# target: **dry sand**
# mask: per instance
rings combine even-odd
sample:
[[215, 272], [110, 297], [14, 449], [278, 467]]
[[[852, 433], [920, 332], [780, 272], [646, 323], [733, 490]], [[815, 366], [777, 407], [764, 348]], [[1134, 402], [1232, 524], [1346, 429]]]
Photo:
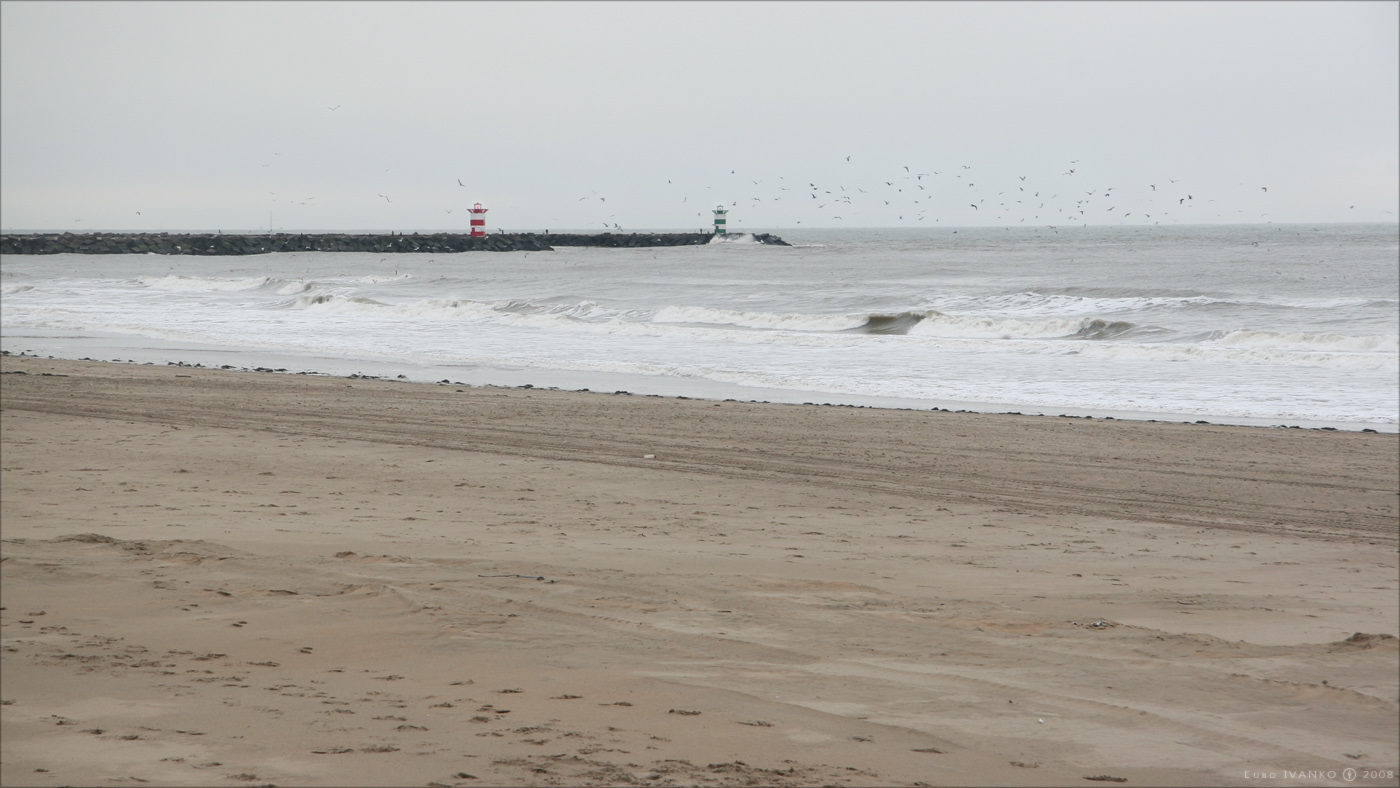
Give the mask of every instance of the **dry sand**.
[[1128, 785], [1396, 785], [1400, 708], [1397, 640], [1397, 619], [1397, 435], [703, 401], [593, 393], [484, 388], [7, 357], [3, 359], [3, 695], [0, 782], [19, 785], [1091, 785], [1093, 777], [1125, 778]]

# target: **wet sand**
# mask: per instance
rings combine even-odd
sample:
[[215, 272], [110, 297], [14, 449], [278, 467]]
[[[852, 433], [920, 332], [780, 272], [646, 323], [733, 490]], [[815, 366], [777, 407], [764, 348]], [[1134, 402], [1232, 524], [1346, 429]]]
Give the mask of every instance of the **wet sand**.
[[1400, 755], [1400, 649], [1397, 568], [1400, 439], [1397, 435], [711, 401], [10, 358], [0, 360], [3, 440], [0, 781], [7, 785], [1089, 785], [1095, 777], [1125, 778], [1128, 785], [1395, 785]]

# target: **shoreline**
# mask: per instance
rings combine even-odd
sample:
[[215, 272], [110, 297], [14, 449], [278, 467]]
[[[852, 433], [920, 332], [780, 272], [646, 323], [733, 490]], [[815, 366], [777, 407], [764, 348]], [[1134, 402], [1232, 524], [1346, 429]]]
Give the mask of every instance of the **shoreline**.
[[[0, 350], [0, 354], [18, 357], [153, 366], [184, 366], [194, 368], [332, 377], [378, 379], [420, 384], [604, 392], [619, 390], [650, 397], [784, 404], [806, 404], [900, 410], [1159, 423], [1201, 424], [1269, 429], [1293, 429], [1400, 434], [1400, 423], [1148, 412], [1073, 406], [1042, 406], [1007, 403], [935, 400], [752, 387], [709, 380], [689, 380], [622, 373], [520, 368], [431, 366], [399, 361], [326, 357], [313, 360], [284, 353], [212, 346], [192, 348], [189, 342], [171, 343], [144, 337], [142, 348], [118, 344], [127, 337], [94, 337], [62, 338], [64, 346], [74, 347], [73, 339], [94, 339], [90, 347], [63, 355], [30, 350]], [[50, 337], [0, 337], [9, 345], [44, 345]], [[98, 352], [126, 357], [102, 360], [75, 354]]]
[[[0, 438], [4, 450], [1, 777], [6, 785], [56, 786], [130, 780], [155, 785], [826, 785], [1068, 785], [1106, 776], [1138, 785], [1290, 785], [1283, 770], [1391, 770], [1400, 762], [1400, 599], [1396, 595], [1400, 465], [1396, 435], [713, 401], [530, 389], [395, 385], [393, 381], [10, 357], [0, 358]], [[1248, 769], [1279, 778], [1241, 779]]]
[[[548, 398], [588, 414], [603, 413], [610, 422], [624, 417], [610, 412], [616, 402], [631, 401], [653, 413], [664, 413], [667, 429], [687, 433], [684, 413], [710, 414], [709, 407], [727, 407], [726, 418], [779, 414], [786, 423], [819, 429], [851, 411], [880, 426], [861, 440], [894, 441], [883, 447], [890, 460], [860, 470], [868, 475], [917, 474], [920, 467], [937, 468], [938, 459], [929, 457], [915, 435], [927, 432], [927, 446], [936, 446], [946, 425], [962, 424], [982, 430], [1038, 433], [1053, 441], [1073, 444], [1071, 454], [1085, 475], [1105, 484], [1105, 503], [1129, 503], [1134, 516], [1141, 516], [1162, 503], [1142, 479], [1113, 479], [1118, 474], [1135, 475], [1153, 453], [1145, 446], [1134, 445], [1148, 436], [1173, 436], [1203, 457], [1237, 454], [1237, 441], [1254, 441], [1256, 456], [1248, 462], [1252, 466], [1276, 453], [1283, 455], [1303, 450], [1290, 445], [1290, 434], [1302, 441], [1332, 440], [1347, 447], [1346, 465], [1366, 463], [1370, 489], [1386, 488], [1393, 480], [1374, 472], [1391, 467], [1400, 478], [1400, 435], [1393, 433], [1293, 428], [1265, 428], [1194, 421], [1096, 419], [942, 409], [921, 410], [733, 399], [721, 400], [615, 391], [568, 390], [555, 387], [474, 385], [444, 381], [421, 383], [373, 375], [330, 375], [265, 368], [248, 370], [201, 367], [171, 363], [164, 366], [90, 360], [64, 360], [9, 354], [0, 356], [8, 375], [34, 375], [21, 367], [55, 370], [41, 377], [81, 375], [89, 381], [88, 390], [101, 383], [119, 395], [119, 380], [142, 380], [154, 384], [199, 377], [217, 393], [223, 383], [255, 392], [260, 402], [247, 410], [247, 424], [279, 416], [268, 398], [301, 389], [323, 394], [361, 387], [369, 398], [357, 404], [369, 418], [380, 419], [372, 392], [415, 402], [429, 396], [438, 408], [458, 394], [481, 406], [489, 399]], [[854, 452], [843, 464], [839, 453], [807, 436], [788, 435], [785, 451], [807, 463], [798, 472], [810, 472], [818, 462], [833, 477], [862, 466]], [[1390, 528], [1400, 516], [1400, 507], [1382, 495], [1363, 507], [1351, 506], [1347, 515], [1360, 517], [1369, 532], [1398, 531], [1389, 537], [1400, 543], [1400, 530]], [[86, 389], [71, 407], [109, 417], [146, 418], [144, 402], [132, 410], [117, 399], [110, 403], [94, 399]], [[1315, 479], [1353, 473], [1350, 468], [1326, 468], [1331, 452], [1313, 441], [1305, 451], [1324, 452], [1322, 465], [1307, 468], [1307, 460], [1293, 460], [1292, 472]], [[1303, 500], [1296, 491], [1285, 495], [1282, 488], [1302, 484], [1287, 475], [1267, 481], [1251, 472], [1256, 485], [1280, 485], [1275, 493], [1253, 495], [1255, 505]], [[755, 428], [737, 426], [708, 437], [707, 443], [727, 454]], [[1207, 522], [1218, 525], [1231, 520], [1210, 514], [1208, 500], [1182, 505], [1184, 523]], [[40, 398], [18, 399], [13, 384], [6, 396], [26, 408], [61, 411], [61, 390]], [[591, 446], [609, 446], [610, 438], [564, 429], [559, 434], [541, 433], [544, 442], [563, 436]], [[1120, 449], [1137, 451], [1135, 458], [1104, 457], [1097, 439], [1113, 438]], [[1247, 518], [1261, 524], [1286, 521], [1286, 511], [1264, 511]], [[161, 398], [172, 414], [189, 407], [173, 391]], [[960, 433], [964, 451], [985, 451], [978, 436]], [[1139, 500], [1121, 500], [1123, 491], [1138, 486], [1148, 488]], [[647, 436], [658, 446], [675, 438], [664, 430]], [[435, 416], [444, 429], [453, 423], [444, 410]], [[492, 435], [491, 441], [499, 451], [508, 439]], [[227, 402], [224, 409], [245, 410], [236, 400]], [[1378, 518], [1362, 509], [1393, 513]], [[1328, 485], [1350, 486], [1339, 477]], [[1038, 479], [1037, 484], [1055, 483], [1050, 479]], [[544, 455], [559, 456], [551, 447]]]

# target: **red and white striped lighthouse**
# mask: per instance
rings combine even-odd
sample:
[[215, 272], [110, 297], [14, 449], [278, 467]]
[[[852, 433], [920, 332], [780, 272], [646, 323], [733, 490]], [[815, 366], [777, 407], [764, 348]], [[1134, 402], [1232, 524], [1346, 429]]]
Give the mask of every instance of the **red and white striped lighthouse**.
[[484, 215], [487, 211], [478, 201], [469, 211], [472, 215], [470, 221], [471, 230], [469, 236], [476, 237], [483, 237], [486, 235], [485, 228]]

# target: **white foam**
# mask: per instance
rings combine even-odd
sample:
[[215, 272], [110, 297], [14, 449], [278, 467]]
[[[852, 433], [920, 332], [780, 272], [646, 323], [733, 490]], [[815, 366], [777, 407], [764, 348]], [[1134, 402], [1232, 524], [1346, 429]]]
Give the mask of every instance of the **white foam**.
[[1332, 333], [1285, 333], [1251, 330], [1235, 330], [1216, 340], [1215, 344], [1224, 346], [1257, 349], [1315, 352], [1337, 352], [1391, 354], [1400, 353], [1400, 335], [1395, 334], [1362, 336], [1348, 336]]
[[281, 287], [276, 290], [277, 294], [282, 295], [289, 295], [303, 293], [313, 288], [317, 284], [312, 281], [297, 280], [288, 281]]
[[653, 323], [677, 323], [723, 325], [776, 330], [809, 331], [841, 331], [859, 327], [867, 322], [871, 316], [867, 314], [832, 315], [750, 312], [686, 306], [670, 306], [658, 310], [652, 319]]
[[724, 234], [716, 234], [711, 237], [709, 244], [755, 244], [759, 243], [753, 234], [749, 233], [728, 233]]
[[255, 290], [268, 284], [271, 278], [266, 276], [241, 279], [232, 279], [189, 277], [178, 275], [169, 275], [161, 277], [143, 276], [137, 278], [137, 282], [144, 286], [152, 289], [173, 292], [219, 292]]
[[914, 336], [929, 337], [1008, 339], [1068, 337], [1093, 326], [1095, 319], [1090, 317], [1074, 318], [1057, 318], [1042, 320], [997, 319], [990, 317], [964, 316], [933, 313], [910, 329], [909, 334]]
[[1146, 309], [1164, 309], [1194, 307], [1223, 303], [1221, 299], [1202, 296], [1168, 297], [1164, 296], [1106, 297], [1091, 297], [1060, 294], [1043, 294], [1032, 290], [1014, 293], [972, 297], [951, 297], [934, 300], [931, 304], [937, 310], [947, 312], [975, 312], [979, 314], [993, 313], [1006, 317], [1082, 316], [1131, 312]]

